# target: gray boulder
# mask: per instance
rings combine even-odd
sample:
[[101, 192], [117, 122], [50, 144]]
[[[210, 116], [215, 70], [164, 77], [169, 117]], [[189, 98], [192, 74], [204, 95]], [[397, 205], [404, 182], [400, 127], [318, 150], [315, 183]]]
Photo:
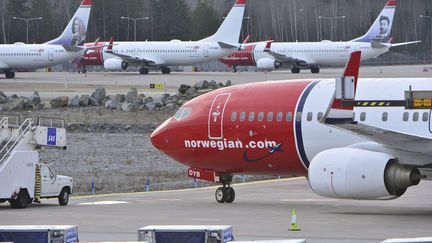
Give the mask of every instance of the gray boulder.
[[149, 103], [153, 103], [153, 98], [151, 97], [147, 97], [143, 99], [143, 103], [145, 104]]
[[52, 107], [50, 101], [46, 101], [44, 102], [43, 102], [39, 105], [43, 108], [40, 108], [44, 110], [48, 110], [52, 109]]
[[121, 106], [121, 110], [125, 112], [129, 112], [132, 111], [133, 107], [133, 104], [131, 103], [123, 103]]
[[159, 108], [164, 106], [164, 102], [163, 102], [162, 98], [156, 98], [156, 100], [155, 98], [153, 102], [157, 108], [158, 106]]
[[23, 109], [23, 104], [25, 103], [25, 99], [18, 97], [13, 99], [9, 102], [4, 105], [4, 110], [13, 111], [18, 111]]
[[89, 99], [90, 101], [89, 95], [81, 95], [80, 99], [79, 100], [79, 104], [81, 107], [85, 107], [89, 106]]
[[226, 84], [225, 82], [225, 87], [228, 87], [232, 85], [232, 81], [231, 80], [227, 80]]
[[167, 102], [170, 96], [171, 95], [166, 93], [161, 96], [161, 101], [162, 101], [164, 105], [168, 103]]
[[176, 95], [172, 95], [174, 96], [171, 96], [167, 99], [166, 104], [175, 103], [177, 103], [178, 99], [178, 96]]
[[129, 103], [133, 103], [138, 97], [138, 92], [136, 88], [130, 88], [130, 89], [127, 93], [125, 99], [125, 101]]
[[0, 104], [5, 104], [7, 101], [8, 100], [6, 95], [1, 91], [0, 92]]
[[117, 94], [116, 96], [116, 100], [118, 100], [120, 102], [125, 102], [126, 98], [127, 97], [123, 94]]
[[208, 86], [208, 89], [214, 89], [212, 90], [217, 89], [219, 88], [219, 87], [216, 81], [212, 80], [211, 81]]
[[105, 98], [106, 96], [106, 92], [105, 88], [97, 88], [92, 94], [90, 97], [90, 104], [94, 106], [98, 106], [102, 104], [102, 102]]
[[69, 97], [67, 96], [63, 96], [55, 98], [50, 101], [50, 105], [55, 109], [58, 108], [63, 108], [68, 106], [69, 102]]
[[173, 110], [177, 108], [177, 104], [173, 103], [170, 103], [166, 105], [165, 108], [167, 110]]
[[194, 87], [189, 88], [186, 92], [186, 93], [188, 96], [192, 96], [196, 93], [197, 89]]
[[198, 90], [203, 89], [207, 89], [209, 85], [209, 82], [207, 80], [203, 80], [203, 81], [198, 82], [194, 84], [194, 87]]
[[105, 108], [108, 109], [118, 109], [119, 105], [120, 107], [120, 102], [118, 100], [114, 99], [110, 100], [109, 100], [105, 102]]
[[149, 109], [147, 110], [153, 111], [156, 107], [156, 105], [152, 102], [148, 102], [150, 103], [146, 103], [145, 106]]
[[179, 93], [183, 94], [190, 88], [192, 87], [190, 85], [182, 84], [178, 90]]
[[80, 107], [80, 99], [78, 95], [75, 96], [71, 99], [69, 103], [69, 107], [73, 108], [77, 108]]
[[33, 92], [35, 93], [31, 94], [33, 95], [29, 97], [29, 99], [32, 103], [34, 105], [40, 104], [41, 102], [41, 98], [38, 92], [36, 91]]

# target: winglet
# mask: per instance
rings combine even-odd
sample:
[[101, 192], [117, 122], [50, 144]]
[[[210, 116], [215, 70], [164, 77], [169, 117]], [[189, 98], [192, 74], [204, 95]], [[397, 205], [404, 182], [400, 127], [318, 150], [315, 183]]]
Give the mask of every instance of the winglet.
[[270, 52], [271, 50], [271, 46], [273, 41], [271, 37], [270, 37], [268, 41], [267, 40], [266, 45], [264, 49], [264, 52]]
[[236, 3], [236, 5], [238, 5], [242, 4], [243, 5], [247, 3], [247, 0], [237, 0]]
[[397, 0], [389, 0], [386, 5], [386, 7], [396, 7], [397, 5]]
[[95, 40], [94, 44], [96, 47], [99, 43], [101, 38], [99, 37]]
[[114, 37], [111, 37], [109, 42], [108, 47], [106, 51], [108, 53], [113, 53], [113, 52], [112, 48], [113, 50]]

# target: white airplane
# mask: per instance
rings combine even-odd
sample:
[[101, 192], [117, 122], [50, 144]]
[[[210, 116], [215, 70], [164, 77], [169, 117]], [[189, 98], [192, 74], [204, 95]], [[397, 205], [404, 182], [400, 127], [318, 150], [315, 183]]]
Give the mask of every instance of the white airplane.
[[355, 51], [362, 51], [362, 60], [375, 58], [387, 52], [394, 47], [421, 42], [417, 41], [403, 43], [391, 44], [391, 40], [390, 35], [397, 3], [396, 0], [389, 0], [386, 5], [369, 30], [365, 35], [350, 41], [340, 42], [325, 41], [319, 42], [294, 42], [276, 43], [262, 42], [244, 44], [239, 51], [219, 61], [233, 68], [235, 73], [238, 66], [255, 66], [259, 69], [264, 70], [275, 70], [286, 64], [290, 64], [292, 73], [299, 73], [301, 69], [310, 69], [312, 73], [319, 73], [321, 65], [331, 66], [344, 65], [349, 58], [351, 53]]
[[[103, 65], [106, 70], [115, 71], [126, 70], [130, 65], [141, 66], [140, 74], [148, 74], [150, 68], [161, 69], [163, 74], [169, 74], [171, 71], [169, 66], [187, 66], [194, 65], [220, 59], [237, 51], [240, 47], [239, 40], [245, 7], [247, 0], [238, 0], [216, 33], [210, 37], [197, 41], [186, 41], [174, 40], [170, 41], [120, 42], [116, 42], [112, 45], [106, 48], [91, 50], [78, 63], [84, 72], [86, 66]], [[90, 46], [95, 43], [89, 43]]]
[[172, 158], [189, 167], [188, 173], [189, 177], [223, 184], [215, 193], [216, 201], [230, 203], [234, 201], [235, 193], [231, 185], [234, 174], [293, 176], [306, 176], [313, 191], [322, 196], [335, 198], [376, 200], [397, 198], [404, 194], [408, 187], [416, 185], [423, 179], [432, 180], [432, 112], [432, 80], [408, 78], [380, 79], [358, 79], [361, 52], [353, 52], [342, 79], [328, 79], [272, 81], [231, 86], [204, 94], [184, 104], [175, 115], [157, 128], [150, 137], [154, 146]]
[[26, 69], [37, 69], [49, 67], [63, 63], [74, 59], [80, 56], [84, 55], [85, 51], [92, 47], [78, 47], [85, 41], [89, 17], [91, 12], [92, 0], [83, 0], [80, 6], [62, 34], [62, 35], [55, 39], [42, 44], [25, 44], [23, 43], [7, 44], [0, 45], [0, 73], [5, 74], [6, 78], [10, 79], [15, 77], [15, 71]]

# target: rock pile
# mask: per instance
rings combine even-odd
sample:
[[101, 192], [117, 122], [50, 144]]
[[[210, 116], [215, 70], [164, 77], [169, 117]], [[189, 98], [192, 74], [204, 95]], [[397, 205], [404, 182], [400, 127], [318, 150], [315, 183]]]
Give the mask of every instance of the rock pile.
[[14, 95], [9, 97], [0, 91], [0, 111], [10, 111], [33, 110], [50, 109], [87, 107], [94, 106], [101, 106], [111, 110], [120, 110], [126, 112], [132, 112], [145, 110], [154, 111], [174, 110], [181, 106], [188, 101], [198, 96], [216, 89], [232, 85], [229, 79], [226, 84], [218, 83], [214, 80], [210, 81], [204, 80], [194, 84], [193, 86], [182, 84], [175, 95], [165, 94], [158, 98], [147, 97], [143, 94], [139, 94], [136, 88], [132, 88], [125, 94], [107, 95], [105, 88], [98, 88], [90, 95], [75, 96], [71, 99], [66, 96], [57, 97], [48, 101], [43, 101], [36, 90], [31, 97], [26, 97]]

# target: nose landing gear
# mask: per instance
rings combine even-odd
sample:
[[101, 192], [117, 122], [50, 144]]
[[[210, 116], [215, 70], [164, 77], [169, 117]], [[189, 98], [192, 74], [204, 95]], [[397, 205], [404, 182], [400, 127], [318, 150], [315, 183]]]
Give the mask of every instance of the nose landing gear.
[[228, 186], [224, 185], [223, 187], [220, 187], [216, 190], [215, 195], [216, 201], [219, 203], [230, 203], [234, 202], [235, 198], [235, 191], [229, 184]]

